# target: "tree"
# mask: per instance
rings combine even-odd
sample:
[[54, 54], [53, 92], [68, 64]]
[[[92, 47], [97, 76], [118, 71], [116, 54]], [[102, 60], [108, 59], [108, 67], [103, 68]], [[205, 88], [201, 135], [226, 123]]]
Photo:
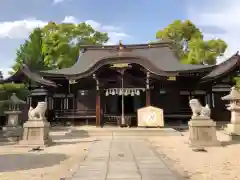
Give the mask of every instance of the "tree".
[[28, 40], [25, 40], [25, 41], [20, 47], [17, 51], [16, 54], [17, 56], [15, 60], [15, 63], [12, 68], [13, 70], [14, 71], [9, 73], [13, 73], [19, 69], [23, 63], [28, 65], [31, 69], [36, 70], [43, 70], [47, 69], [47, 65], [44, 62], [44, 54], [42, 53], [43, 39], [43, 34], [42, 29], [38, 28], [37, 28], [33, 30], [33, 31], [29, 36]]
[[13, 68], [13, 72], [17, 71], [23, 63], [27, 64], [31, 69], [36, 70], [59, 69], [72, 66], [76, 61], [79, 55], [79, 50], [80, 46], [85, 45], [103, 44], [109, 40], [107, 33], [103, 33], [95, 30], [89, 25], [85, 23], [76, 24], [68, 23], [57, 24], [53, 22], [49, 22], [47, 25], [42, 28], [37, 28], [33, 30], [29, 37], [20, 47], [17, 51], [17, 56]]
[[50, 66], [59, 69], [72, 66], [76, 61], [79, 55], [79, 49], [81, 45], [94, 45], [98, 44], [99, 45], [104, 43], [108, 41], [108, 37], [107, 33], [99, 32], [95, 30], [89, 25], [85, 23], [76, 24], [68, 23], [57, 24], [53, 22], [51, 22], [43, 28], [45, 42], [43, 48], [43, 52], [45, 56], [44, 62]]
[[0, 71], [0, 80], [3, 80], [4, 77], [3, 76], [2, 71]]
[[227, 47], [227, 45], [223, 40], [219, 39], [210, 40], [206, 41], [203, 39], [203, 35], [201, 31], [190, 21], [189, 20], [183, 21], [177, 20], [172, 23], [162, 30], [159, 30], [156, 34], [156, 38], [161, 40], [168, 39], [172, 40], [173, 41], [177, 56], [180, 58], [183, 63], [192, 64], [215, 64], [216, 62], [216, 58], [223, 55]]

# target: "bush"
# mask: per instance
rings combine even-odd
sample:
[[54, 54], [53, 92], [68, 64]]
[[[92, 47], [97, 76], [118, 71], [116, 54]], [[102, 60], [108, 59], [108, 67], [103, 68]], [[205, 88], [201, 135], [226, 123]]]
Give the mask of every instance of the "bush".
[[239, 89], [240, 89], [240, 77], [235, 77], [234, 79], [236, 88]]

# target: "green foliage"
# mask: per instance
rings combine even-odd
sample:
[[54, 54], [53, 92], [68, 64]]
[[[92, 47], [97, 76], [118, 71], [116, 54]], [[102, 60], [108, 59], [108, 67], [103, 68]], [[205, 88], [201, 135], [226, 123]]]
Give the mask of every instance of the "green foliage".
[[43, 60], [44, 58], [44, 56], [42, 52], [43, 41], [43, 37], [42, 30], [39, 28], [37, 28], [33, 30], [33, 32], [29, 35], [29, 39], [24, 42], [17, 51], [16, 54], [17, 56], [15, 60], [15, 63], [12, 68], [13, 68], [13, 72], [11, 74], [18, 70], [21, 66], [24, 63], [28, 65], [31, 69], [36, 70], [42, 70], [46, 69], [46, 66]]
[[240, 89], [240, 77], [235, 77], [234, 79], [236, 88], [239, 89]]
[[25, 85], [26, 84], [22, 84], [8, 83], [3, 83], [5, 84], [0, 84], [0, 100], [5, 100], [9, 99], [9, 97], [13, 94], [11, 93], [16, 93], [16, 94], [20, 99], [25, 100], [28, 94], [28, 90]]
[[223, 55], [227, 47], [227, 45], [223, 40], [219, 39], [209, 40], [207, 41], [203, 40], [203, 36], [201, 31], [190, 21], [189, 20], [185, 21], [176, 20], [167, 27], [162, 30], [159, 30], [156, 34], [156, 38], [161, 40], [168, 39], [172, 40], [175, 46], [174, 47], [176, 50], [178, 56], [181, 60], [181, 62], [189, 64], [215, 64], [216, 62], [216, 58]]
[[[23, 84], [6, 83], [4, 84], [0, 84], [0, 101], [8, 100], [11, 97], [12, 93], [16, 93], [17, 97], [22, 100], [26, 100], [27, 96], [28, 96], [29, 92], [25, 85]], [[3, 103], [0, 103], [0, 116], [1, 116], [5, 113], [3, 112], [8, 106]]]
[[16, 72], [23, 63], [27, 64], [31, 70], [40, 70], [55, 69], [59, 69], [72, 66], [76, 61], [78, 57], [79, 53], [79, 49], [81, 45], [87, 45], [102, 44], [108, 41], [108, 35], [105, 33], [99, 32], [95, 30], [89, 25], [85, 23], [76, 24], [68, 23], [57, 24], [53, 22], [49, 22], [47, 25], [42, 28], [37, 28], [33, 30], [29, 37], [20, 47], [17, 51], [17, 56], [13, 68], [13, 72]]
[[0, 79], [1, 81], [3, 79], [3, 75], [1, 70], [0, 72]]

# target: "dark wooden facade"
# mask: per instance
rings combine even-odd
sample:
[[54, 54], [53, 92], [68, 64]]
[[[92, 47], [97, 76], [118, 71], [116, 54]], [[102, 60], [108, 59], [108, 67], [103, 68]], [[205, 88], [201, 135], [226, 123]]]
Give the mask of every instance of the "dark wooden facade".
[[[51, 121], [69, 121], [77, 123], [93, 124], [100, 126], [107, 122], [115, 123], [120, 117], [122, 113], [122, 94], [106, 95], [106, 91], [112, 88], [118, 91], [125, 89], [130, 90], [135, 89], [135, 93], [139, 88], [139, 94], [130, 93], [124, 96], [124, 116], [132, 118], [132, 124], [137, 125], [136, 112], [138, 108], [151, 105], [163, 109], [166, 122], [173, 123], [182, 120], [190, 120], [191, 113], [188, 102], [190, 98], [197, 98], [204, 106], [207, 102], [212, 109], [212, 115], [214, 120], [219, 121], [224, 121], [229, 120], [229, 113], [225, 108], [224, 102], [220, 99], [228, 92], [233, 84], [232, 77], [237, 75], [239, 67], [239, 58], [238, 53], [222, 64], [213, 66], [199, 65], [181, 65], [171, 49], [171, 44], [166, 42], [150, 45], [149, 44], [125, 46], [121, 44], [117, 46], [94, 46], [84, 47], [79, 59], [73, 67], [59, 70], [45, 71], [36, 73], [32, 71], [25, 65], [14, 75], [2, 82], [21, 82], [27, 79], [33, 94], [28, 99], [29, 104], [34, 105], [38, 101], [48, 101], [48, 119]], [[33, 87], [33, 83], [38, 85]], [[124, 73], [121, 72], [124, 68]]]

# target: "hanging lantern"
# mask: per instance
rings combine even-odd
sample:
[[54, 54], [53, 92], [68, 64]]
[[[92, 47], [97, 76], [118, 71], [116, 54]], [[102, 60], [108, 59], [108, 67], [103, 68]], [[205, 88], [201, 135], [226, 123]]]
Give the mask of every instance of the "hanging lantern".
[[134, 96], [135, 92], [134, 94], [134, 90], [131, 90], [131, 96]]
[[128, 90], [126, 88], [125, 91], [124, 95], [127, 96], [128, 96]]
[[114, 88], [112, 91], [112, 95], [115, 95], [116, 94]]
[[134, 92], [135, 95], [137, 95], [137, 89], [135, 89]]
[[119, 95], [119, 89], [115, 89], [116, 95]]
[[122, 95], [123, 93], [122, 89], [119, 90], [119, 95]]
[[107, 89], [105, 95], [108, 96], [109, 94], [108, 90]]
[[140, 94], [140, 91], [138, 89], [136, 93], [139, 97]]

